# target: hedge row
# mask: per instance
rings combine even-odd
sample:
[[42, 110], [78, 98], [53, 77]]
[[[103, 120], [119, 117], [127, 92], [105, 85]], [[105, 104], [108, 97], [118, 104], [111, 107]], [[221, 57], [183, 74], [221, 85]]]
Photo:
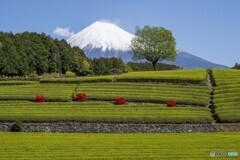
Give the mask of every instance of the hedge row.
[[197, 107], [188, 107], [186, 106], [174, 108], [169, 108], [164, 105], [154, 104], [137, 104], [119, 105], [115, 105], [111, 103], [103, 102], [71, 102], [73, 103], [65, 102], [51, 102], [39, 103], [16, 101], [7, 101], [9, 102], [0, 103], [0, 121], [13, 121], [17, 119], [26, 122], [42, 122], [65, 121], [92, 122], [129, 123], [211, 123], [212, 119], [209, 113], [208, 108]]
[[0, 81], [0, 85], [21, 85], [34, 84], [39, 83], [36, 81], [17, 81], [13, 80], [15, 81]]
[[26, 84], [24, 85], [1, 85], [0, 88], [0, 100], [33, 100], [37, 95], [41, 95], [45, 97], [47, 101], [70, 101], [72, 98], [73, 93], [77, 86], [76, 84], [60, 84], [62, 85], [56, 84]]
[[153, 72], [149, 71], [145, 72], [132, 72], [120, 75], [103, 76], [83, 77], [62, 78], [45, 78], [40, 80], [41, 83], [81, 83], [102, 82], [143, 82], [164, 83], [176, 83], [183, 84], [206, 85], [206, 74], [205, 70], [179, 70], [175, 71], [159, 71]]
[[89, 84], [85, 83], [78, 86], [76, 93], [81, 92], [86, 93], [89, 99], [94, 100], [107, 100], [111, 101], [120, 96], [124, 97], [127, 101], [136, 102], [145, 102], [160, 103], [164, 103], [171, 100], [175, 100], [179, 104], [197, 105], [206, 106], [208, 102], [209, 90], [207, 86], [194, 86], [172, 85], [155, 84], [137, 83], [121, 83], [118, 82], [114, 83], [93, 83]]
[[214, 87], [214, 93], [213, 98], [215, 111], [214, 115], [220, 123], [221, 122], [227, 122], [236, 123], [240, 122], [240, 97], [239, 99], [240, 91], [240, 83], [239, 85], [240, 79], [240, 72], [239, 70], [231, 69], [214, 69], [213, 71], [213, 75], [215, 79], [216, 83], [216, 87]]

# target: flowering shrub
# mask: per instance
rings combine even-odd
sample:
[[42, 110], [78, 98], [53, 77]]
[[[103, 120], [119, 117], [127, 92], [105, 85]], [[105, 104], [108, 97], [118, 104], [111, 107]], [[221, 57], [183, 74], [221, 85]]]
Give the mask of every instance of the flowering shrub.
[[115, 104], [120, 105], [126, 104], [126, 101], [123, 97], [119, 97], [115, 99]]
[[169, 107], [176, 107], [177, 103], [176, 105], [176, 101], [168, 101], [170, 102], [166, 102], [166, 105]]
[[45, 102], [46, 100], [43, 96], [40, 95], [36, 96], [33, 100], [33, 102]]
[[76, 101], [80, 102], [87, 101], [87, 97], [85, 93], [78, 93], [77, 95], [76, 93], [75, 100]]

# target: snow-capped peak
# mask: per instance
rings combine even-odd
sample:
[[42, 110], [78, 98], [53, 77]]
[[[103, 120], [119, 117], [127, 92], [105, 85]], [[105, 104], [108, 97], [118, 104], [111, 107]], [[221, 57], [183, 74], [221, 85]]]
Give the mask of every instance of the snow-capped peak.
[[106, 50], [127, 51], [131, 48], [130, 47], [131, 41], [134, 36], [116, 25], [109, 22], [103, 21], [96, 21], [96, 22], [92, 24], [86, 28], [81, 31], [70, 37], [67, 41], [71, 46], [77, 46], [82, 49], [86, 47], [90, 48], [90, 50], [96, 48], [101, 49], [104, 53]]

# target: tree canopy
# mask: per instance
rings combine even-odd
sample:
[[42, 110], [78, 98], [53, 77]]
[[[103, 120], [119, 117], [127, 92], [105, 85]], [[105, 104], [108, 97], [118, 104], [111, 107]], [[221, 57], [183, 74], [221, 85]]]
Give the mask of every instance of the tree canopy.
[[72, 47], [64, 40], [54, 39], [47, 35], [43, 33], [42, 34], [26, 32], [17, 34], [0, 32], [0, 76], [23, 76], [30, 75], [34, 73], [40, 75], [44, 73], [64, 73], [67, 71], [72, 71], [78, 74], [85, 74], [90, 72], [90, 65], [83, 51], [77, 47]]
[[145, 26], [141, 30], [138, 26], [136, 29], [136, 34], [135, 32], [136, 37], [132, 39], [131, 46], [131, 52], [133, 55], [133, 59], [136, 60], [146, 59], [146, 60], [151, 62], [153, 66], [154, 70], [156, 70], [156, 65], [158, 61], [165, 60], [175, 61], [177, 53], [176, 46], [176, 42], [174, 37], [173, 36], [171, 31], [166, 29], [162, 27], [157, 27]]
[[233, 69], [240, 69], [240, 64], [236, 63], [235, 63], [234, 67], [231, 68]]
[[102, 58], [95, 58], [91, 61], [92, 63], [93, 73], [96, 75], [102, 75], [115, 74], [119, 74], [125, 71], [125, 66], [123, 61], [121, 60], [123, 59], [117, 58], [106, 58], [100, 57]]

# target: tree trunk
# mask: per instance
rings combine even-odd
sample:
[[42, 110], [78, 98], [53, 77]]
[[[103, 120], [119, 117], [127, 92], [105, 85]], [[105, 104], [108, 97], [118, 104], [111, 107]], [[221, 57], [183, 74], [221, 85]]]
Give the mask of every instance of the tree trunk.
[[157, 69], [157, 62], [153, 61], [155, 62], [152, 62], [153, 68], [155, 72]]

